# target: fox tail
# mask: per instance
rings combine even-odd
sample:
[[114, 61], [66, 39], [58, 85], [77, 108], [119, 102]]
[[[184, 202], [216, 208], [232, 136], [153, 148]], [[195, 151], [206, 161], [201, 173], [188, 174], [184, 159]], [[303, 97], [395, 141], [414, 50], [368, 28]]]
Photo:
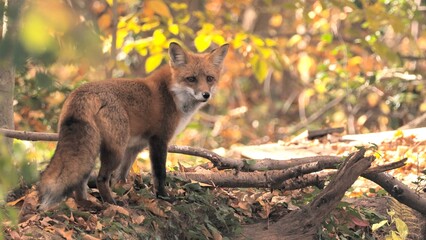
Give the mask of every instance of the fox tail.
[[98, 154], [101, 141], [99, 131], [96, 126], [88, 121], [71, 115], [65, 118], [61, 121], [59, 137], [55, 152], [49, 164], [45, 170], [41, 175], [41, 179], [38, 187], [40, 199], [40, 209], [47, 209], [51, 207], [62, 200], [75, 190], [84, 190], [91, 172], [94, 168], [97, 154]]

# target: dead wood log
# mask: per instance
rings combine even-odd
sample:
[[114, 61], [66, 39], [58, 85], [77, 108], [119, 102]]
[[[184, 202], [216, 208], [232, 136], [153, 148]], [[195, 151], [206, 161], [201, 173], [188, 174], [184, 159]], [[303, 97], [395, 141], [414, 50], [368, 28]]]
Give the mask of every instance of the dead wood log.
[[317, 233], [317, 230], [324, 218], [335, 208], [342, 198], [347, 190], [364, 171], [369, 168], [374, 158], [373, 156], [368, 157], [364, 157], [365, 151], [363, 148], [354, 154], [350, 155], [325, 189], [318, 194], [311, 203], [300, 210], [293, 211], [274, 223], [270, 224], [267, 228], [267, 224], [263, 223], [254, 224], [243, 227], [243, 238], [260, 239], [308, 239], [314, 239]]
[[[318, 174], [313, 174], [314, 172], [318, 172], [325, 169], [337, 169], [339, 165], [332, 161], [324, 162], [320, 162], [304, 164], [283, 170], [260, 171], [252, 172], [226, 171], [214, 171], [206, 170], [191, 172], [171, 172], [170, 175], [187, 180], [192, 180], [218, 187], [243, 188], [269, 188], [287, 190], [295, 190], [294, 186], [298, 185], [306, 187], [315, 185], [319, 186], [323, 185], [325, 180], [335, 175], [336, 171], [322, 172]], [[373, 174], [402, 167], [408, 159], [404, 158], [402, 160], [367, 169], [364, 174]], [[342, 160], [339, 164], [344, 162]]]

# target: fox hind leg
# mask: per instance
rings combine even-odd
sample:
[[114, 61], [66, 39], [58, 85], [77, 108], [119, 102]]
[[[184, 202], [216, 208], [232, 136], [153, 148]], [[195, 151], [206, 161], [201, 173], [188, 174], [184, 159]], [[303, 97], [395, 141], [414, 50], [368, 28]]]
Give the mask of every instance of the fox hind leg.
[[136, 159], [137, 155], [147, 146], [145, 145], [139, 145], [137, 146], [129, 147], [126, 149], [123, 161], [120, 165], [118, 170], [116, 174], [117, 181], [124, 183], [125, 183], [130, 169]]
[[97, 187], [101, 196], [103, 201], [108, 203], [115, 204], [115, 201], [112, 196], [111, 192], [110, 183], [111, 177], [113, 173], [118, 167], [124, 156], [124, 149], [109, 149], [105, 147], [102, 147], [100, 157], [101, 161], [101, 165], [97, 179]]

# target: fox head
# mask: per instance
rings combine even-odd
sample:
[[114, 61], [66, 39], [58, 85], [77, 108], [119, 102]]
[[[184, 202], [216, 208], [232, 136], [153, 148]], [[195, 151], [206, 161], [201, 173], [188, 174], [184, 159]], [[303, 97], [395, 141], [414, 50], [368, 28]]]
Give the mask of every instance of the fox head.
[[185, 51], [179, 44], [172, 42], [169, 47], [170, 64], [172, 75], [172, 81], [171, 90], [173, 91], [181, 105], [180, 108], [184, 111], [192, 111], [194, 107], [199, 106], [208, 101], [212, 96], [214, 94], [218, 79], [219, 79], [224, 59], [228, 50], [229, 44], [225, 44], [220, 47], [213, 50], [209, 53], [197, 54]]

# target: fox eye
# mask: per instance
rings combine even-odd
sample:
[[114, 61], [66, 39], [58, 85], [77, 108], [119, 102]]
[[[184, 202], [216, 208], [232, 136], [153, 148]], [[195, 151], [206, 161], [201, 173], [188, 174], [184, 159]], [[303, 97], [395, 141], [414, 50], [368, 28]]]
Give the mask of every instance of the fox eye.
[[190, 77], [186, 77], [186, 81], [190, 82], [191, 83], [195, 83], [197, 81], [196, 77], [192, 76]]
[[213, 83], [215, 80], [216, 79], [212, 76], [207, 76], [207, 82], [209, 83]]

